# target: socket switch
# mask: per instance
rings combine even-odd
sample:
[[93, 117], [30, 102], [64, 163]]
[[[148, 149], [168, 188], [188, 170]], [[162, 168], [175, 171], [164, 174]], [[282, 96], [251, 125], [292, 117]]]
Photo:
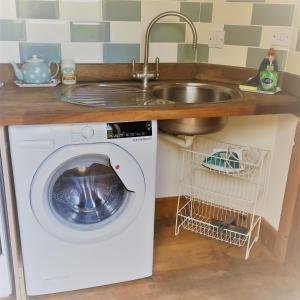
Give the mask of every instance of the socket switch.
[[291, 35], [291, 29], [289, 28], [277, 28], [279, 29], [274, 29], [273, 34], [272, 32], [271, 46], [278, 46], [285, 47], [289, 47], [290, 43]]
[[218, 48], [222, 49], [224, 47], [224, 43], [225, 31], [221, 30], [216, 30], [218, 31], [213, 31], [209, 32], [208, 42], [208, 46], [211, 48]]

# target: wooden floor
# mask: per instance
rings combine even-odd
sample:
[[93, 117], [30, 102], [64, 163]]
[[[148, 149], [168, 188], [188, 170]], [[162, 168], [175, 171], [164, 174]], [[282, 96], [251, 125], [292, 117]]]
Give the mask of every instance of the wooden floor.
[[292, 266], [284, 266], [277, 264], [261, 244], [257, 242], [248, 261], [243, 260], [244, 250], [185, 231], [180, 232], [178, 236], [174, 237], [174, 221], [169, 219], [156, 221], [154, 268], [153, 277], [130, 282], [72, 292], [31, 298], [37, 300], [118, 300], [181, 300], [185, 299], [212, 300], [299, 300], [300, 296], [300, 270], [296, 271]]

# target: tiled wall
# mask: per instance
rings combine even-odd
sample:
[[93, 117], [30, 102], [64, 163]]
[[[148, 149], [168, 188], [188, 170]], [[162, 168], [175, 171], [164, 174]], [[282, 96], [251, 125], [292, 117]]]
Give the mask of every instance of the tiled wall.
[[295, 74], [300, 75], [300, 0], [299, 2], [295, 8], [295, 12], [293, 26], [293, 36], [289, 53], [287, 68], [286, 67], [287, 71]]
[[[175, 17], [169, 17], [162, 19], [162, 23], [155, 25], [151, 34], [150, 56], [148, 60], [152, 61], [159, 55], [161, 62], [205, 62], [241, 66], [257, 67], [271, 43], [271, 37], [275, 28], [291, 28], [296, 0], [203, 0], [199, 1], [191, 0], [186, 1], [172, 0], [52, 0], [0, 0], [0, 62], [8, 62], [13, 60], [22, 62], [34, 53], [42, 56], [46, 59], [74, 58], [78, 63], [86, 62], [97, 63], [118, 63], [129, 62], [133, 57], [138, 61], [143, 61], [144, 36], [147, 25], [152, 18], [161, 12], [169, 10], [180, 11], [192, 19], [197, 29], [199, 42], [197, 53], [194, 53], [191, 46], [192, 38], [190, 29], [186, 23]], [[208, 34], [211, 30], [225, 30], [225, 44], [223, 49], [208, 48]], [[289, 49], [282, 47], [277, 50], [277, 55], [281, 68], [285, 67]]]

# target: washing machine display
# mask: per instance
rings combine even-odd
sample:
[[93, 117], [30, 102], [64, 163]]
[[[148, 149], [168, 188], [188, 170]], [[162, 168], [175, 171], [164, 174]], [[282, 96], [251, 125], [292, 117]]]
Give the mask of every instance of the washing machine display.
[[84, 155], [67, 162], [56, 171], [51, 180], [49, 187], [49, 201], [50, 207], [59, 220], [70, 225], [78, 224], [82, 225], [87, 229], [95, 229], [87, 225], [94, 224], [99, 224], [106, 221], [116, 214], [121, 212], [126, 205], [131, 191], [128, 190], [110, 164], [109, 157], [105, 155], [91, 156]]
[[107, 138], [110, 139], [128, 138], [137, 137], [148, 136], [152, 136], [152, 122], [150, 121], [141, 121], [139, 122], [134, 122], [112, 123], [108, 123], [107, 126]]

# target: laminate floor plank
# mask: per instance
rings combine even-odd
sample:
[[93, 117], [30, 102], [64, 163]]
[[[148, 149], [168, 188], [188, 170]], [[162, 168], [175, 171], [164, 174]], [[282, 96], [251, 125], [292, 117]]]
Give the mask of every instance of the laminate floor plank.
[[187, 299], [208, 300], [299, 300], [300, 296], [300, 271], [289, 265], [279, 265], [260, 242], [255, 245], [248, 261], [244, 259], [244, 248], [239, 248], [186, 231], [182, 231], [178, 236], [174, 237], [174, 220], [160, 220], [156, 221], [155, 240], [154, 273], [152, 277], [144, 279], [123, 283], [83, 290], [36, 297], [32, 297], [32, 300], [98, 300], [102, 299], [109, 300], [183, 300]]

